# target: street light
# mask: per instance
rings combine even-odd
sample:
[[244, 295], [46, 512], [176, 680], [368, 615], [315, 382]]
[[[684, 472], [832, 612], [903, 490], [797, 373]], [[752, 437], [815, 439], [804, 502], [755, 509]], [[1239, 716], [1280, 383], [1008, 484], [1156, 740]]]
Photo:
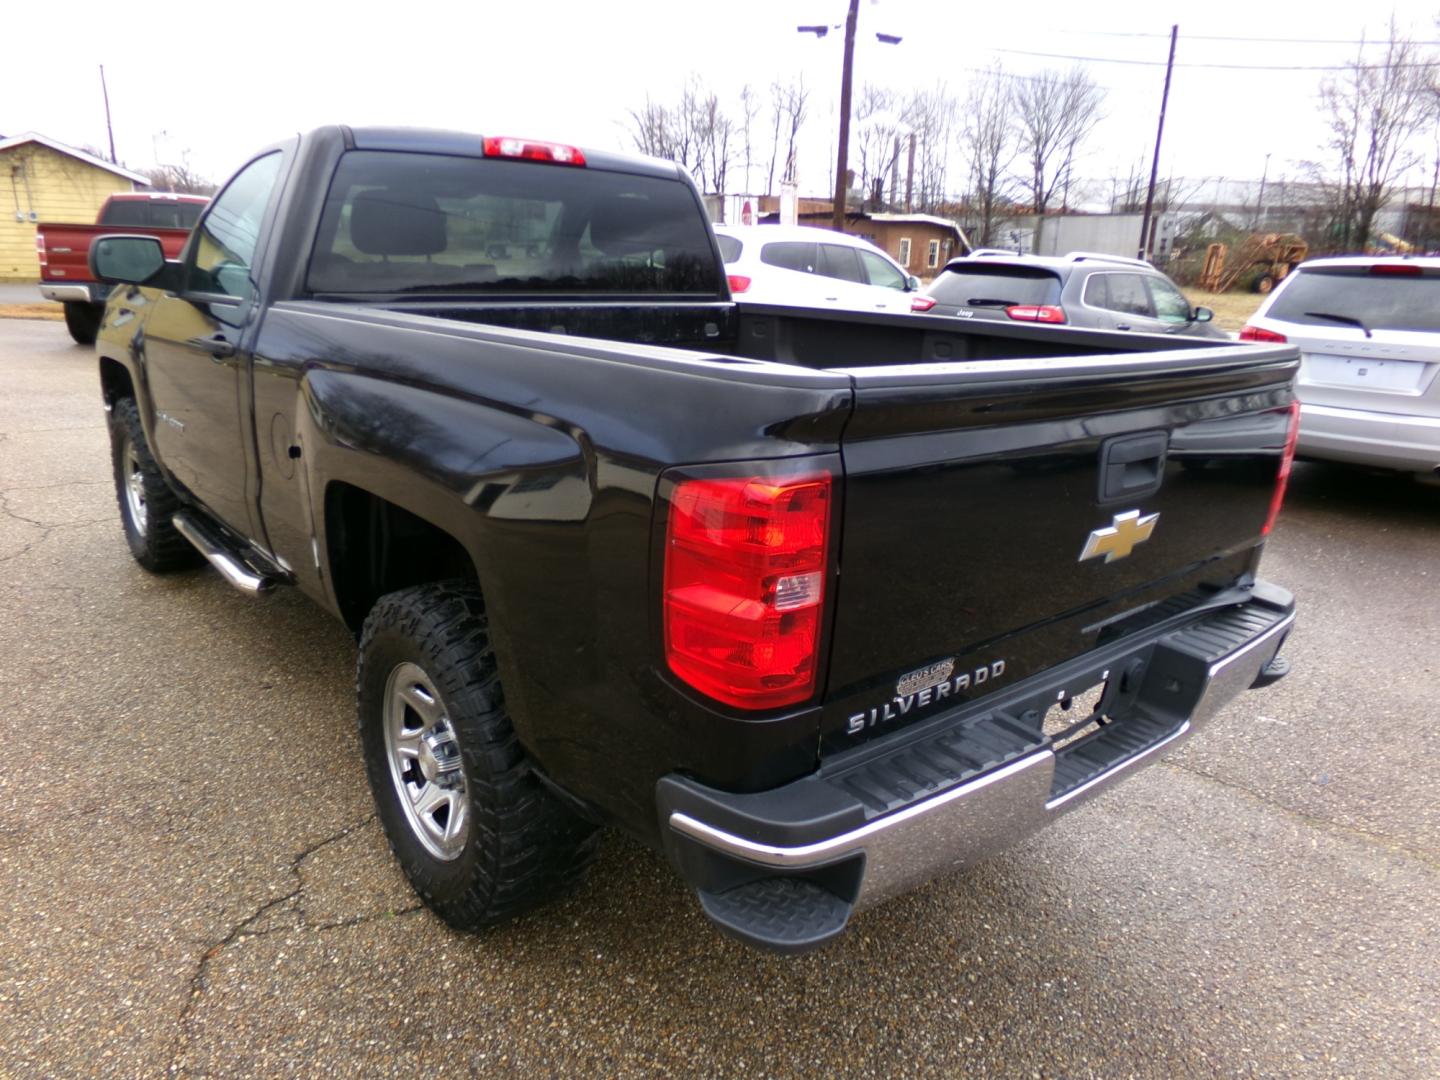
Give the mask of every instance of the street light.
[[[849, 125], [851, 108], [854, 47], [859, 5], [859, 0], [850, 0], [845, 25], [845, 39], [842, 69], [839, 128], [839, 141], [835, 182], [834, 208], [832, 229], [844, 233], [845, 205], [847, 192], [846, 177], [848, 166]], [[797, 26], [797, 32], [815, 34], [817, 39], [825, 37], [830, 30], [828, 25]], [[901, 36], [877, 33], [877, 40], [886, 44], [900, 44]]]

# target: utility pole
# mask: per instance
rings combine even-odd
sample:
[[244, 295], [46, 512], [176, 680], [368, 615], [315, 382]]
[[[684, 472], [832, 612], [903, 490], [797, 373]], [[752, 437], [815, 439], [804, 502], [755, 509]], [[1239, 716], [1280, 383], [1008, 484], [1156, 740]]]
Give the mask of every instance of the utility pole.
[[909, 214], [912, 210], [912, 201], [916, 145], [916, 134], [912, 131], [909, 136], [909, 140], [906, 193], [905, 198], [905, 212]]
[[1158, 168], [1164, 125], [1175, 55], [1178, 32], [1178, 23], [1172, 26], [1167, 65], [1149, 183], [1143, 215], [1139, 249], [1137, 253], [1138, 258], [1147, 259], [1147, 250], [1152, 246], [1151, 227], [1151, 217], [1158, 174]]
[[109, 154], [111, 164], [117, 164], [108, 94], [108, 88], [106, 82], [103, 63], [99, 68], [105, 108], [107, 130], [109, 142]]
[[1268, 166], [1272, 153], [1266, 152], [1264, 166], [1258, 194], [1255, 223], [1252, 228], [1258, 230], [1263, 218], [1263, 203], [1268, 175]]
[[845, 203], [847, 191], [848, 147], [852, 94], [853, 59], [859, 4], [860, 0], [850, 0], [846, 20], [842, 72], [837, 158], [832, 228], [838, 232], [844, 232], [845, 220]]
[[[843, 58], [837, 157], [836, 161], [832, 229], [839, 232], [844, 232], [845, 206], [847, 189], [849, 127], [852, 97], [854, 50], [860, 0], [849, 0], [846, 22]], [[826, 36], [831, 26], [823, 25], [797, 25], [797, 32], [814, 34], [818, 39]], [[877, 32], [876, 39], [885, 44], [898, 45], [902, 40], [900, 36]]]

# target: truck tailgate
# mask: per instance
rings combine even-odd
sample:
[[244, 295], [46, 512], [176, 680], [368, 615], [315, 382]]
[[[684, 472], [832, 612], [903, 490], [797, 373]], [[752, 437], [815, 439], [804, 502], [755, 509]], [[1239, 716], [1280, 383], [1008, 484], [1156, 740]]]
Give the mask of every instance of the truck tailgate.
[[856, 408], [844, 432], [840, 570], [822, 728], [822, 753], [834, 752], [930, 716], [1112, 640], [1152, 605], [1230, 586], [1249, 571], [1267, 517], [1288, 428], [1297, 352], [1291, 348], [1219, 347], [1171, 352], [1061, 360], [1010, 360], [853, 370]]

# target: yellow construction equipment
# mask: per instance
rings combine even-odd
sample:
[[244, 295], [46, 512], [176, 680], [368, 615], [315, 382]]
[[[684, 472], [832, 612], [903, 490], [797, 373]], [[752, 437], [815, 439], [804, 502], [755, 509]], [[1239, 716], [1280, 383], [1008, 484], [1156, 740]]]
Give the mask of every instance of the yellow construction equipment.
[[1253, 291], [1266, 294], [1308, 255], [1308, 243], [1296, 234], [1252, 233], [1240, 243], [1233, 256], [1227, 256], [1227, 245], [1217, 243], [1209, 245], [1200, 281], [1201, 287], [1213, 292], [1226, 292], [1244, 279]]

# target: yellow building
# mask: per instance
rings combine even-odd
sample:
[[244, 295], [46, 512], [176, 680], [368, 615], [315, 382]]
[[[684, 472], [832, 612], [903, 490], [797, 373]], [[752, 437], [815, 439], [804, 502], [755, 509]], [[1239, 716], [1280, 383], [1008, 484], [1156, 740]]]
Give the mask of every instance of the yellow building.
[[0, 184], [9, 189], [0, 191], [5, 204], [0, 207], [0, 280], [35, 281], [41, 276], [35, 246], [35, 225], [41, 222], [93, 223], [105, 198], [118, 191], [129, 191], [149, 185], [145, 176], [111, 164], [91, 154], [32, 132], [0, 140]]

